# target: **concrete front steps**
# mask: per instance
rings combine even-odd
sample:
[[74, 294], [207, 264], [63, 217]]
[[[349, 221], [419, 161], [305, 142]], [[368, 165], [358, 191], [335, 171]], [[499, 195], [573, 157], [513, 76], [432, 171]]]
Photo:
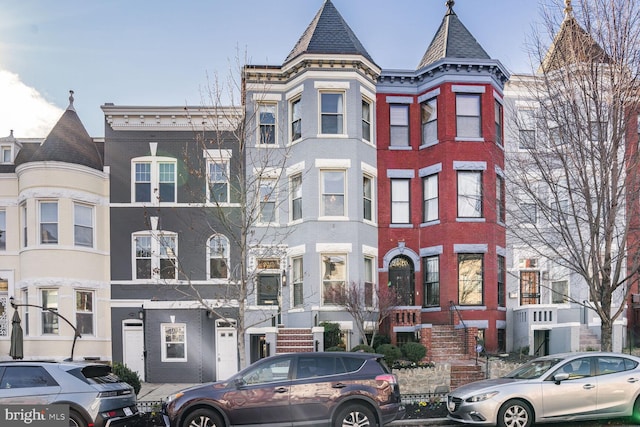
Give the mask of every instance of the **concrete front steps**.
[[593, 333], [588, 329], [587, 325], [580, 325], [580, 329], [579, 348], [580, 351], [601, 351], [601, 344], [600, 340], [597, 335]]

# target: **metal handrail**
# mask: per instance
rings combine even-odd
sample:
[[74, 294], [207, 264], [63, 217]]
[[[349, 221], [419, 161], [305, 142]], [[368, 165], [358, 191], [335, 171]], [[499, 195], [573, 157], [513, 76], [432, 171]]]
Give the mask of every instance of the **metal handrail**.
[[458, 309], [454, 302], [451, 299], [450, 304], [450, 311], [452, 312], [451, 317], [451, 323], [454, 327], [455, 326], [453, 320], [453, 310], [457, 313], [461, 323], [464, 329], [464, 333], [465, 337], [464, 342], [464, 346], [465, 354], [468, 354], [468, 328], [463, 319], [461, 313]]

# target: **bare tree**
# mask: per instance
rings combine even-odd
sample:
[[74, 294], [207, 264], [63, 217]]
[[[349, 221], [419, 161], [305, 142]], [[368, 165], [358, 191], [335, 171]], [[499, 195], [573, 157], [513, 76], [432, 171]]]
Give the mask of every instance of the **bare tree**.
[[[349, 285], [335, 288], [331, 290], [338, 294], [330, 298], [341, 306], [353, 317], [356, 326], [366, 345], [373, 346], [375, 338], [382, 324], [389, 316], [395, 307], [399, 305], [400, 298], [393, 288], [386, 286], [377, 286], [372, 283], [359, 283], [353, 282]], [[367, 337], [367, 332], [371, 331], [371, 336], [369, 340]]]
[[507, 154], [507, 192], [510, 197], [508, 231], [528, 251], [582, 278], [588, 287], [588, 294], [579, 302], [595, 310], [601, 321], [601, 345], [604, 350], [611, 350], [613, 325], [623, 312], [632, 281], [640, 266], [637, 256], [626, 252], [635, 230], [633, 217], [628, 211], [638, 203], [637, 152], [638, 73], [640, 64], [637, 48], [640, 44], [640, 4], [633, 0], [581, 0], [561, 2], [554, 0], [543, 13], [543, 29], [532, 36], [531, 58], [540, 65], [536, 73], [525, 76], [512, 76], [511, 88], [516, 94], [515, 109], [516, 147]]

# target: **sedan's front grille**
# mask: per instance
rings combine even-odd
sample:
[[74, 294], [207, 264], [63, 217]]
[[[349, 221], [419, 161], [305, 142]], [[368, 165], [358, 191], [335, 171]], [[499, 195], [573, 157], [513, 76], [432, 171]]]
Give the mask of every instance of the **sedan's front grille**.
[[448, 396], [448, 405], [447, 405], [449, 412], [453, 412], [457, 411], [460, 406], [462, 402], [462, 399], [457, 397]]

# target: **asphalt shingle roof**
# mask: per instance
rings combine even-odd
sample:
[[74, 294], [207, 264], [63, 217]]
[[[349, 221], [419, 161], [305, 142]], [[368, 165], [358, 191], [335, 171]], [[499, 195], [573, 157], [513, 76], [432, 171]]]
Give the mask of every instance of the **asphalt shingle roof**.
[[461, 22], [453, 10], [453, 2], [449, 2], [447, 12], [441, 24], [418, 66], [417, 69], [420, 69], [444, 58], [486, 59], [492, 59], [465, 26]]
[[57, 161], [82, 165], [102, 171], [103, 169], [103, 163], [102, 158], [95, 143], [89, 135], [73, 107], [73, 97], [71, 96], [69, 106], [43, 142], [27, 161], [31, 162], [38, 161]]
[[361, 55], [370, 61], [375, 64], [373, 60], [351, 29], [330, 0], [326, 0], [321, 8], [316, 15], [286, 59], [285, 64], [303, 54], [328, 54]]

